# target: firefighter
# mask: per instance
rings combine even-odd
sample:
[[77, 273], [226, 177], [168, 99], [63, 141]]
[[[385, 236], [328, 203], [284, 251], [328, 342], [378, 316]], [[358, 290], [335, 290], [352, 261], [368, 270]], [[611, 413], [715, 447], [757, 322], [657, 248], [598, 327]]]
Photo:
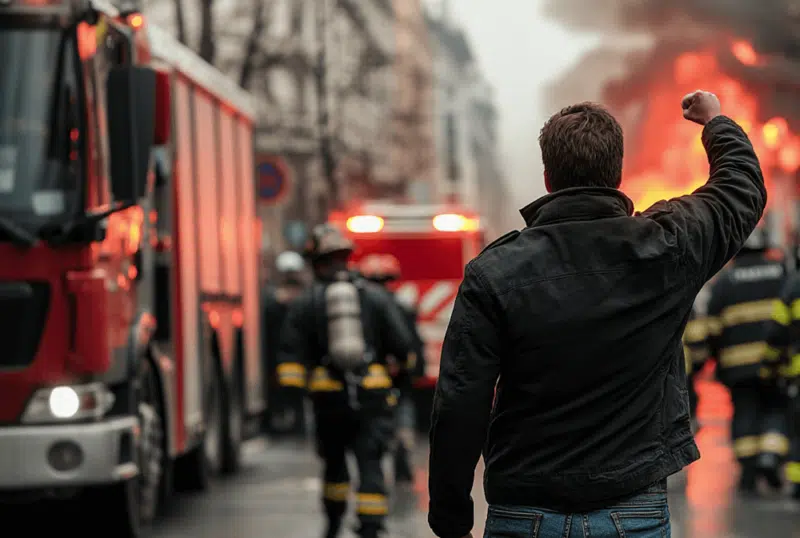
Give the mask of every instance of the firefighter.
[[264, 348], [262, 353], [263, 367], [267, 381], [264, 385], [268, 406], [265, 415], [264, 433], [276, 436], [286, 436], [298, 438], [305, 437], [306, 427], [304, 401], [305, 397], [303, 390], [279, 388], [276, 372], [278, 348], [280, 331], [287, 315], [290, 303], [302, 292], [306, 285], [305, 263], [301, 255], [292, 251], [284, 251], [276, 258], [275, 265], [277, 276], [277, 287], [265, 289], [263, 304], [263, 322]]
[[[414, 305], [404, 303], [397, 298], [414, 342], [414, 350], [406, 359], [405, 368], [400, 368], [395, 358], [392, 370], [393, 383], [398, 395], [398, 403], [395, 414], [397, 430], [395, 450], [395, 481], [405, 483], [413, 481], [413, 467], [411, 461], [415, 444], [415, 409], [412, 390], [414, 380], [422, 376], [424, 372], [424, 345], [417, 328], [417, 311]], [[388, 289], [388, 284], [401, 278], [401, 267], [398, 259], [390, 254], [372, 254], [365, 257], [359, 265], [359, 272], [366, 278]]]
[[769, 346], [766, 355], [767, 363], [778, 365], [775, 369], [790, 401], [790, 448], [789, 461], [786, 467], [786, 477], [792, 485], [792, 497], [800, 502], [800, 396], [797, 391], [800, 387], [800, 273], [795, 272], [789, 279], [783, 289], [780, 299], [775, 301], [773, 310], [768, 342]]
[[358, 533], [363, 538], [375, 538], [382, 532], [388, 509], [387, 493], [381, 462], [394, 434], [392, 386], [386, 358], [390, 355], [404, 357], [413, 350], [413, 342], [396, 303], [380, 288], [352, 273], [346, 264], [354, 246], [332, 226], [321, 225], [314, 228], [307, 253], [317, 280], [291, 307], [283, 330], [278, 369], [279, 380], [283, 386], [306, 387], [314, 405], [318, 449], [324, 465], [323, 504], [327, 518], [326, 537], [331, 538], [339, 535], [350, 492], [350, 481], [345, 455], [350, 451], [358, 462], [359, 482], [356, 511], [360, 522]]
[[741, 465], [740, 490], [744, 493], [755, 493], [757, 477], [762, 474], [773, 489], [781, 488], [779, 466], [788, 453], [786, 402], [774, 377], [767, 375], [763, 362], [767, 348], [767, 322], [771, 317], [774, 299], [778, 298], [786, 275], [784, 263], [767, 257], [767, 231], [761, 226], [753, 232], [731, 264], [719, 274], [711, 289], [708, 309], [709, 351], [718, 364], [717, 373], [719, 380], [729, 388], [734, 408], [732, 435], [734, 453]]
[[708, 350], [707, 319], [698, 313], [698, 307], [695, 303], [683, 335], [684, 353], [686, 364], [687, 379], [689, 395], [690, 411], [692, 419], [693, 428], [696, 432], [699, 426], [696, 414], [698, 403], [698, 396], [695, 387], [695, 379], [697, 374], [708, 360]]

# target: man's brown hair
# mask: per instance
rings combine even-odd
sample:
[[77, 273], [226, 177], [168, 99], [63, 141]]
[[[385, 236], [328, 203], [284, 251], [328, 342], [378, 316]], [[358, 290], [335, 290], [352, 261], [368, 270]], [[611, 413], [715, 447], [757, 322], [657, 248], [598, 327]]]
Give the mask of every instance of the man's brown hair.
[[539, 140], [548, 187], [552, 192], [571, 187], [587, 187], [592, 186], [617, 188], [621, 185], [623, 156], [623, 137], [622, 128], [613, 115], [600, 105], [588, 102], [568, 106], [552, 116], [544, 125], [540, 134]]

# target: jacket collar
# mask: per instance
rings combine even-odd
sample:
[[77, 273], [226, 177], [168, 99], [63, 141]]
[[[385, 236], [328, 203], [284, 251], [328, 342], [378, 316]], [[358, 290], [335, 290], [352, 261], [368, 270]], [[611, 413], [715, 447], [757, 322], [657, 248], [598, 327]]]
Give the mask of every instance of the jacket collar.
[[521, 209], [520, 213], [529, 227], [564, 221], [585, 220], [608, 217], [631, 216], [634, 210], [633, 202], [624, 194], [617, 189], [602, 187], [576, 187], [561, 190], [538, 199]]

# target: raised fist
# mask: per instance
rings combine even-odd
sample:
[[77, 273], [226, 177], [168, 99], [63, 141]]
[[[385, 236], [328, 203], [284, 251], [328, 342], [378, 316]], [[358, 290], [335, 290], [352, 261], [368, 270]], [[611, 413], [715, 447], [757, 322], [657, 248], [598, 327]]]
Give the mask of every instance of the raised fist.
[[721, 108], [719, 99], [712, 92], [698, 90], [683, 97], [681, 105], [683, 110], [683, 115], [685, 119], [702, 125], [706, 125], [710, 121], [721, 113]]

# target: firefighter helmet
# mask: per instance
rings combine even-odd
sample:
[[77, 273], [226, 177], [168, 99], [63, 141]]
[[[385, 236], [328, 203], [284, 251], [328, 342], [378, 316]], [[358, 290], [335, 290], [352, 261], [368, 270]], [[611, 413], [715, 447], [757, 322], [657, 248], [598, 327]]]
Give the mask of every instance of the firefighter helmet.
[[372, 281], [379, 282], [383, 281], [384, 277], [383, 272], [383, 263], [382, 256], [378, 254], [371, 254], [364, 257], [358, 264], [357, 269], [360, 274], [365, 278]]
[[769, 227], [765, 224], [759, 224], [746, 240], [742, 248], [745, 250], [767, 250], [770, 246], [770, 238]]
[[322, 224], [314, 227], [306, 247], [306, 255], [313, 260], [317, 260], [323, 257], [338, 253], [351, 253], [354, 249], [353, 243], [345, 237], [342, 234], [337, 228], [329, 224]]
[[276, 258], [276, 268], [279, 273], [302, 272], [305, 266], [305, 263], [302, 257], [298, 253], [291, 251], [284, 251]]
[[390, 254], [386, 254], [382, 256], [384, 278], [388, 281], [398, 280], [402, 274], [400, 262], [396, 257]]
[[399, 261], [393, 255], [387, 254], [370, 254], [362, 259], [358, 267], [359, 271], [363, 277], [373, 281], [383, 283], [397, 280], [401, 274]]

